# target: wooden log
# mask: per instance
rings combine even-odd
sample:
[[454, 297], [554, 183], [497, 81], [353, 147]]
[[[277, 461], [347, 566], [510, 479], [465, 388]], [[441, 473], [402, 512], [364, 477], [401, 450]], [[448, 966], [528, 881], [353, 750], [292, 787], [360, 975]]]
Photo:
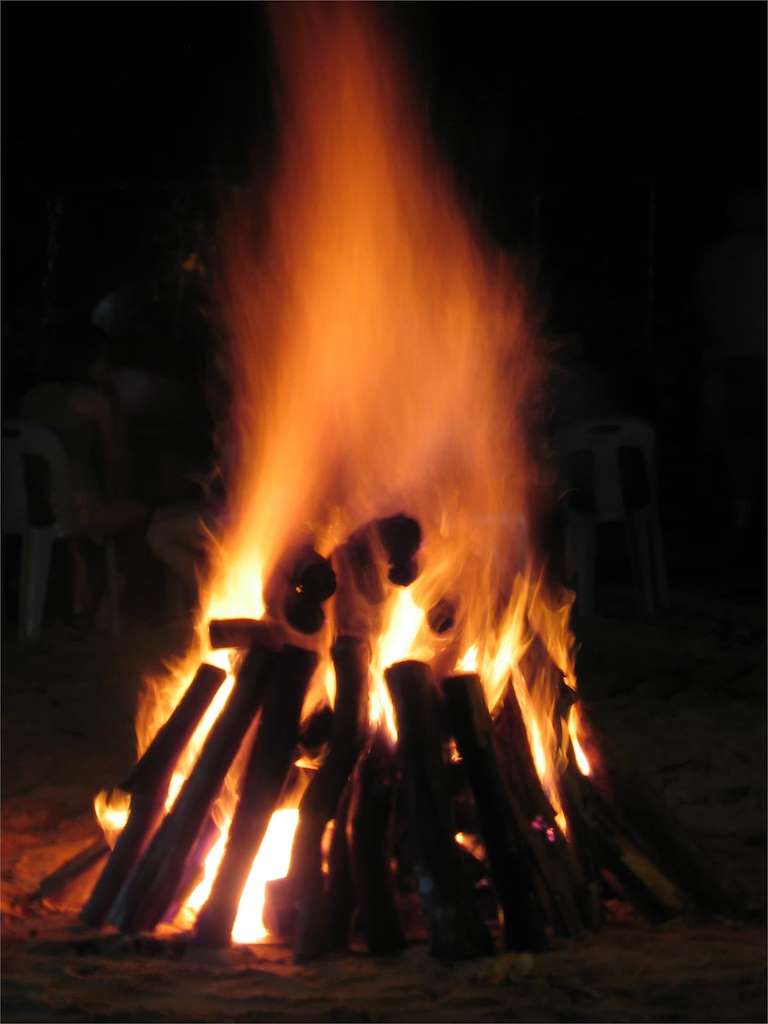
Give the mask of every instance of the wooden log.
[[503, 913], [505, 943], [508, 949], [520, 951], [542, 951], [550, 945], [546, 930], [547, 922], [540, 903], [535, 897], [534, 864], [501, 774], [493, 737], [493, 728], [480, 679], [476, 674], [460, 674], [443, 679], [442, 688], [450, 722], [473, 793], [481, 830], [484, 839], [494, 885]]
[[241, 784], [240, 795], [232, 823], [224, 855], [208, 900], [199, 915], [194, 930], [196, 941], [203, 945], [218, 947], [229, 945], [231, 932], [248, 875], [289, 772], [298, 736], [299, 719], [308, 684], [317, 664], [316, 652], [289, 645], [279, 655], [266, 688], [260, 721]]
[[380, 565], [384, 559], [384, 553], [380, 549], [380, 544], [376, 522], [366, 524], [354, 532], [341, 547], [344, 551], [349, 575], [356, 591], [371, 605], [380, 605], [386, 597]]
[[445, 597], [439, 599], [429, 610], [427, 614], [428, 625], [433, 632], [441, 636], [453, 629], [456, 621], [457, 611], [457, 601]]
[[422, 542], [422, 531], [418, 521], [403, 514], [378, 520], [378, 532], [389, 561], [389, 570], [388, 577], [391, 582], [399, 586], [408, 586], [418, 575], [416, 556]]
[[328, 952], [346, 952], [350, 944], [353, 921], [357, 904], [356, 892], [352, 874], [351, 861], [348, 839], [348, 820], [354, 785], [354, 772], [348, 779], [336, 810], [332, 837], [328, 857], [328, 888], [326, 906], [327, 934]]
[[205, 862], [211, 851], [221, 837], [221, 831], [210, 814], [203, 826], [186, 862], [181, 878], [173, 899], [162, 919], [163, 923], [171, 924], [196, 888], [203, 880], [205, 873]]
[[324, 558], [308, 543], [295, 548], [284, 557], [276, 568], [265, 591], [267, 606], [278, 617], [281, 613], [289, 625], [301, 633], [310, 634], [317, 632], [326, 620], [322, 605], [336, 590], [336, 578], [330, 561]]
[[323, 705], [312, 712], [301, 726], [298, 743], [301, 749], [307, 753], [311, 753], [317, 750], [324, 744], [330, 741], [333, 723], [333, 709], [328, 705]]
[[294, 561], [291, 571], [289, 581], [292, 587], [298, 592], [302, 593], [307, 599], [319, 604], [323, 603], [335, 593], [336, 587], [336, 577], [330, 561], [322, 556], [310, 546], [302, 548]]
[[219, 791], [229, 768], [258, 709], [277, 657], [276, 651], [257, 645], [251, 648], [239, 670], [235, 685], [227, 703], [212, 726], [196, 763], [177, 798], [173, 808], [163, 821], [126, 884], [122, 888], [109, 916], [109, 921], [127, 933], [152, 929], [163, 917], [174, 898], [184, 871], [185, 863], [207, 819], [211, 806]]
[[514, 690], [510, 684], [494, 723], [501, 773], [510, 796], [519, 831], [524, 838], [536, 865], [537, 894], [554, 929], [565, 936], [576, 936], [585, 930], [587, 924], [578, 895], [583, 890], [585, 883], [556, 821], [553, 809], [543, 790], [534, 765], [524, 721]]
[[[652, 917], [678, 912], [682, 906], [693, 906], [704, 912], [718, 914], [740, 913], [740, 898], [719, 875], [713, 864], [690, 838], [687, 831], [666, 804], [663, 796], [635, 766], [630, 765], [610, 736], [598, 731], [582, 702], [579, 709], [579, 736], [592, 768], [589, 777], [577, 775], [586, 806], [595, 819], [592, 831], [604, 841], [603, 851], [618, 858], [646, 891], [651, 891], [653, 899], [649, 901], [636, 889], [634, 899], [641, 911]], [[613, 873], [630, 897], [633, 887], [628, 875], [613, 860]]]
[[271, 619], [258, 620], [247, 618], [213, 619], [209, 621], [209, 642], [212, 649], [234, 648], [239, 649], [247, 649], [257, 642], [267, 647], [281, 648], [285, 642], [285, 629], [281, 624]]
[[218, 689], [226, 677], [226, 673], [217, 667], [203, 663], [174, 710], [120, 788], [132, 793], [128, 819], [100, 876], [80, 914], [81, 920], [94, 928], [104, 923], [121, 889], [164, 817], [167, 795], [174, 767]]
[[225, 670], [203, 662], [198, 669], [192, 681], [169, 717], [160, 728], [142, 756], [119, 787], [127, 792], [134, 793], [156, 786], [172, 770], [218, 690], [226, 677]]
[[353, 776], [352, 797], [348, 818], [347, 835], [352, 871], [362, 927], [369, 951], [375, 954], [392, 954], [405, 947], [405, 938], [400, 920], [391, 863], [393, 846], [396, 770], [396, 759], [393, 745], [378, 729], [366, 750], [358, 760]]
[[430, 937], [430, 951], [434, 956], [447, 959], [462, 959], [493, 952], [491, 937], [473, 905], [470, 891], [461, 872], [460, 857], [454, 838], [456, 830], [447, 793], [440, 736], [435, 723], [437, 696], [428, 665], [414, 661], [405, 661], [387, 668], [385, 675], [396, 713], [398, 734], [398, 759], [409, 802], [409, 818], [418, 854], [419, 889], [428, 922]]
[[581, 901], [582, 913], [585, 921], [591, 930], [599, 930], [604, 920], [604, 914], [601, 899], [601, 874], [598, 862], [599, 845], [594, 832], [594, 825], [585, 805], [584, 788], [581, 781], [582, 777], [575, 763], [572, 748], [568, 745], [568, 764], [559, 781], [559, 793], [567, 824], [569, 846], [580, 868], [583, 885], [576, 894]]
[[59, 898], [72, 886], [89, 871], [94, 870], [99, 863], [106, 860], [110, 852], [110, 848], [104, 837], [100, 836], [87, 845], [53, 872], [44, 878], [32, 896], [34, 902]]
[[298, 963], [325, 952], [326, 941], [323, 922], [325, 918], [321, 849], [322, 837], [328, 821], [334, 816], [342, 792], [360, 751], [367, 725], [370, 650], [367, 642], [355, 637], [339, 637], [332, 646], [331, 652], [337, 680], [333, 722], [327, 757], [311, 781], [301, 800], [299, 818], [288, 874], [297, 905], [294, 957]]

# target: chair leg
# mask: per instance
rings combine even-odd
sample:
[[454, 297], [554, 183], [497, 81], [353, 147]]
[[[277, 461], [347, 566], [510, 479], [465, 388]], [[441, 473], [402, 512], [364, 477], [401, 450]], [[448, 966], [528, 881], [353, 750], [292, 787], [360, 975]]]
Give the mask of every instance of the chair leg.
[[654, 519], [649, 524], [652, 557], [659, 608], [665, 609], [669, 608], [669, 596], [662, 536], [659, 521]]
[[22, 544], [22, 559], [19, 628], [22, 640], [35, 641], [39, 636], [43, 622], [47, 594], [53, 543], [55, 538], [53, 529], [32, 528], [25, 534]]
[[628, 520], [630, 546], [632, 550], [636, 582], [638, 587], [643, 612], [651, 617], [654, 613], [653, 574], [651, 547], [651, 527], [650, 520], [647, 514], [639, 513], [632, 513]]
[[110, 618], [110, 627], [113, 636], [119, 636], [121, 629], [119, 606], [119, 583], [116, 558], [116, 547], [114, 539], [110, 539], [105, 542], [105, 553], [107, 584]]
[[569, 543], [575, 563], [577, 579], [576, 588], [578, 613], [584, 617], [593, 616], [595, 608], [595, 570], [596, 548], [596, 521], [590, 516], [571, 516], [568, 523]]

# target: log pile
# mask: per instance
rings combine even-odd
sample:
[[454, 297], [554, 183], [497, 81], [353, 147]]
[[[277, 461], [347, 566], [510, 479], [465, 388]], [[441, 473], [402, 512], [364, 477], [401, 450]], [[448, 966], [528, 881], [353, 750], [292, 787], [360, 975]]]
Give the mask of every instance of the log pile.
[[[193, 768], [171, 805], [168, 793], [174, 773], [192, 735], [226, 676], [222, 670], [202, 664], [179, 704], [120, 788], [130, 794], [130, 815], [112, 851], [97, 843], [42, 884], [40, 898], [104, 860], [99, 877], [80, 915], [93, 928], [108, 923], [125, 932], [149, 931], [173, 918], [198, 877], [201, 863], [220, 833], [213, 806], [234, 763], [243, 763], [238, 798], [215, 883], [193, 927], [194, 942], [207, 946], [227, 946], [251, 866], [298, 757], [323, 752], [303, 793], [287, 876], [268, 884], [264, 916], [269, 931], [291, 944], [298, 963], [345, 950], [360, 941], [373, 954], [394, 954], [407, 944], [406, 909], [412, 911], [416, 896], [432, 955], [448, 961], [490, 954], [499, 942], [512, 951], [545, 951], [555, 936], [573, 937], [601, 926], [605, 897], [620, 896], [652, 920], [662, 920], [692, 906], [717, 913], [733, 909], [732, 898], [646, 785], [622, 763], [609, 741], [591, 730], [583, 707], [579, 716], [592, 770], [580, 771], [566, 725], [575, 695], [564, 683], [553, 714], [565, 761], [557, 786], [564, 819], [556, 813], [539, 780], [521, 708], [511, 682], [492, 716], [478, 673], [446, 674], [440, 657], [433, 665], [408, 659], [386, 667], [384, 675], [396, 718], [397, 740], [370, 717], [371, 662], [389, 584], [408, 586], [418, 574], [421, 532], [417, 521], [401, 515], [366, 524], [326, 559], [304, 544], [283, 560], [266, 590], [268, 620], [213, 620], [209, 625], [211, 649], [228, 648], [239, 658], [232, 692], [206, 737]], [[305, 640], [319, 634], [327, 620], [323, 605], [335, 594], [331, 656], [336, 682], [334, 708], [322, 707], [302, 721], [302, 709], [319, 657]], [[443, 597], [429, 610], [429, 627], [440, 637], [455, 627], [459, 598]], [[540, 642], [531, 648], [558, 686], [559, 674]], [[471, 854], [458, 842], [459, 827], [476, 838]]]

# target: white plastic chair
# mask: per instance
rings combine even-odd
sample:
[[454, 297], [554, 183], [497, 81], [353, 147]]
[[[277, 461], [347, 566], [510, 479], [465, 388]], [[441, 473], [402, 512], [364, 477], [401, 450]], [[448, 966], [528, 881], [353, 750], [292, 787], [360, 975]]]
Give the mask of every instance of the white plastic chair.
[[666, 608], [669, 604], [666, 573], [656, 491], [654, 430], [649, 423], [629, 417], [608, 417], [586, 420], [567, 427], [558, 435], [557, 446], [561, 457], [566, 485], [566, 553], [576, 576], [576, 586], [581, 614], [590, 615], [594, 613], [597, 524], [623, 522], [626, 526], [643, 611], [651, 616], [657, 608]]
[[[22, 539], [19, 622], [19, 630], [22, 640], [32, 641], [38, 639], [43, 622], [54, 540], [73, 536], [74, 502], [67, 456], [61, 443], [52, 430], [26, 420], [3, 420], [2, 425], [2, 534], [19, 535]], [[112, 633], [117, 634], [120, 628], [115, 547], [114, 540], [108, 537], [104, 542], [108, 591]], [[29, 487], [28, 460], [36, 456], [47, 468], [47, 484], [42, 509], [36, 509]]]

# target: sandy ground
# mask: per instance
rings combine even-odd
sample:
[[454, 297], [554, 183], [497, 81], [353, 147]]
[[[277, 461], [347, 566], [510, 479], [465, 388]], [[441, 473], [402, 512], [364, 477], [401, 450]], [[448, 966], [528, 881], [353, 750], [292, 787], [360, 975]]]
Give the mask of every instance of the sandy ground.
[[601, 726], [620, 736], [627, 754], [646, 771], [717, 871], [740, 889], [747, 910], [739, 919], [679, 920], [653, 927], [617, 904], [602, 932], [565, 943], [544, 956], [504, 955], [454, 966], [434, 962], [418, 944], [394, 959], [371, 958], [360, 953], [297, 967], [284, 947], [267, 944], [218, 952], [197, 950], [180, 939], [162, 942], [83, 930], [76, 922], [77, 899], [64, 906], [30, 906], [29, 897], [41, 879], [98, 833], [89, 808], [94, 791], [119, 779], [133, 760], [133, 714], [140, 678], [185, 643], [182, 628], [129, 626], [118, 643], [99, 635], [80, 639], [64, 628], [51, 628], [38, 650], [22, 650], [7, 636], [3, 648], [3, 807], [2, 812], [3, 1020], [18, 1021], [766, 1021], [765, 882], [765, 611], [691, 593], [676, 595], [674, 610], [656, 621], [638, 621], [619, 600], [614, 615], [596, 620], [582, 632], [581, 686]]

